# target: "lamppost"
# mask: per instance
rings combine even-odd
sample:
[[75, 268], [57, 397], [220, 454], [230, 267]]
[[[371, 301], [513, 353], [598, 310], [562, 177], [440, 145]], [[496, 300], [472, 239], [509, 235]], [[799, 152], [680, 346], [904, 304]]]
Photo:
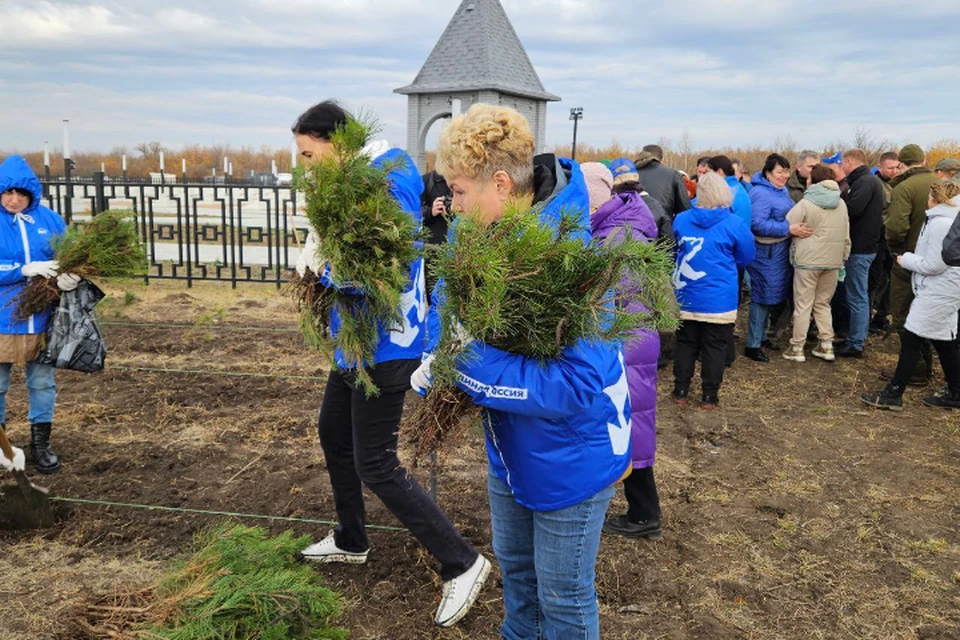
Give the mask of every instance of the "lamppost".
[[578, 107], [576, 108], [571, 108], [570, 113], [570, 120], [574, 121], [573, 130], [573, 138], [571, 155], [571, 159], [576, 160], [576, 149], [577, 139], [578, 123], [583, 117], [583, 107]]

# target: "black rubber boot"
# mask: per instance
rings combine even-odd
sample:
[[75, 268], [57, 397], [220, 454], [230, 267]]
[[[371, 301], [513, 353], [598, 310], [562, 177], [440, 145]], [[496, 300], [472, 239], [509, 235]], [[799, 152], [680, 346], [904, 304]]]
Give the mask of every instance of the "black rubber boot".
[[51, 423], [37, 423], [31, 425], [31, 439], [30, 450], [36, 470], [41, 473], [50, 474], [57, 472], [61, 466], [59, 459], [55, 453], [50, 449]]

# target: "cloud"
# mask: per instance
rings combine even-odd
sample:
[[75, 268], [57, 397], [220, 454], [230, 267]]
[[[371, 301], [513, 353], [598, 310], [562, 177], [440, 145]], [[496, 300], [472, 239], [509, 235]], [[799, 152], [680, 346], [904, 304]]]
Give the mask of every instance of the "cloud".
[[[861, 126], [879, 137], [928, 143], [960, 132], [954, 26], [960, 23], [960, 4], [954, 0], [929, 0], [905, 8], [900, 0], [848, 0], [843, 3], [735, 0], [715, 4], [686, 0], [628, 5], [577, 0], [501, 0], [548, 90], [565, 100], [549, 106], [547, 138], [554, 145], [570, 139], [569, 107], [585, 108], [578, 136], [583, 143], [604, 146], [615, 139], [630, 148], [667, 136], [677, 140], [686, 132], [694, 146], [768, 145], [786, 136], [813, 147], [848, 138]], [[211, 0], [201, 3], [178, 0], [5, 0], [0, 32], [0, 117], [7, 124], [3, 146], [30, 149], [60, 138], [60, 120], [71, 118], [74, 148], [103, 149], [154, 139], [174, 147], [191, 142], [287, 146], [290, 122], [307, 106], [326, 97], [339, 97], [349, 109], [367, 108], [379, 115], [386, 136], [399, 145], [406, 140], [406, 98], [391, 91], [412, 81], [458, 5], [455, 0], [442, 3], [419, 0]]]

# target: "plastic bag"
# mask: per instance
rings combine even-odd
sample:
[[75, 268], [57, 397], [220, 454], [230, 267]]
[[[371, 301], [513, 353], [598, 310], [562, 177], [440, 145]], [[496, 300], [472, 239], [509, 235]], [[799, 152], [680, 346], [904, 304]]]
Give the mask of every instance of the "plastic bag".
[[37, 362], [51, 365], [56, 368], [87, 372], [95, 372], [103, 370], [106, 353], [106, 346], [98, 325], [94, 309], [97, 303], [105, 296], [104, 292], [91, 282], [84, 278], [75, 290], [62, 292], [59, 305], [54, 311], [46, 335], [46, 345], [37, 358]]

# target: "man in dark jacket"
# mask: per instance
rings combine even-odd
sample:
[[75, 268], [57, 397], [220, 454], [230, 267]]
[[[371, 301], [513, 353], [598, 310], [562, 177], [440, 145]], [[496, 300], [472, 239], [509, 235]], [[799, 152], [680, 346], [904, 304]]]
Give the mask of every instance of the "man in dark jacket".
[[842, 170], [847, 177], [849, 188], [842, 196], [847, 205], [850, 227], [851, 252], [846, 264], [846, 273], [844, 284], [850, 319], [847, 340], [834, 351], [838, 357], [862, 357], [870, 320], [870, 303], [868, 289], [870, 267], [878, 252], [881, 233], [884, 204], [883, 189], [879, 179], [873, 176], [866, 165], [866, 155], [861, 149], [851, 149], [842, 154]]
[[798, 156], [795, 170], [791, 173], [786, 185], [792, 200], [797, 204], [803, 198], [811, 170], [820, 162], [820, 157], [817, 152], [810, 150], [802, 150]]
[[[905, 170], [892, 182], [893, 188], [891, 201], [884, 219], [886, 240], [893, 256], [914, 251], [925, 220], [931, 186], [937, 179], [934, 173], [925, 166], [925, 155], [921, 147], [915, 144], [908, 144], [899, 151], [899, 159]], [[911, 282], [911, 273], [898, 264], [893, 263], [890, 287], [891, 321], [894, 329], [902, 331], [914, 295]], [[933, 371], [932, 346], [926, 339], [921, 348], [922, 358], [910, 383], [918, 385], [926, 383]], [[880, 375], [886, 378], [888, 373], [892, 379], [893, 370], [883, 370]]]
[[672, 218], [691, 207], [688, 193], [682, 177], [678, 172], [662, 164], [663, 152], [662, 148], [657, 145], [646, 145], [635, 162], [638, 172], [640, 182], [650, 194], [662, 205], [664, 209]]
[[[885, 236], [882, 231], [877, 256], [871, 267], [869, 283], [871, 306], [875, 311], [870, 326], [870, 333], [884, 333], [889, 325], [888, 317], [890, 310], [889, 292], [890, 278], [893, 262]], [[892, 181], [900, 172], [899, 153], [891, 151], [881, 155], [874, 175], [880, 180], [884, 197], [884, 219], [892, 197]]]

